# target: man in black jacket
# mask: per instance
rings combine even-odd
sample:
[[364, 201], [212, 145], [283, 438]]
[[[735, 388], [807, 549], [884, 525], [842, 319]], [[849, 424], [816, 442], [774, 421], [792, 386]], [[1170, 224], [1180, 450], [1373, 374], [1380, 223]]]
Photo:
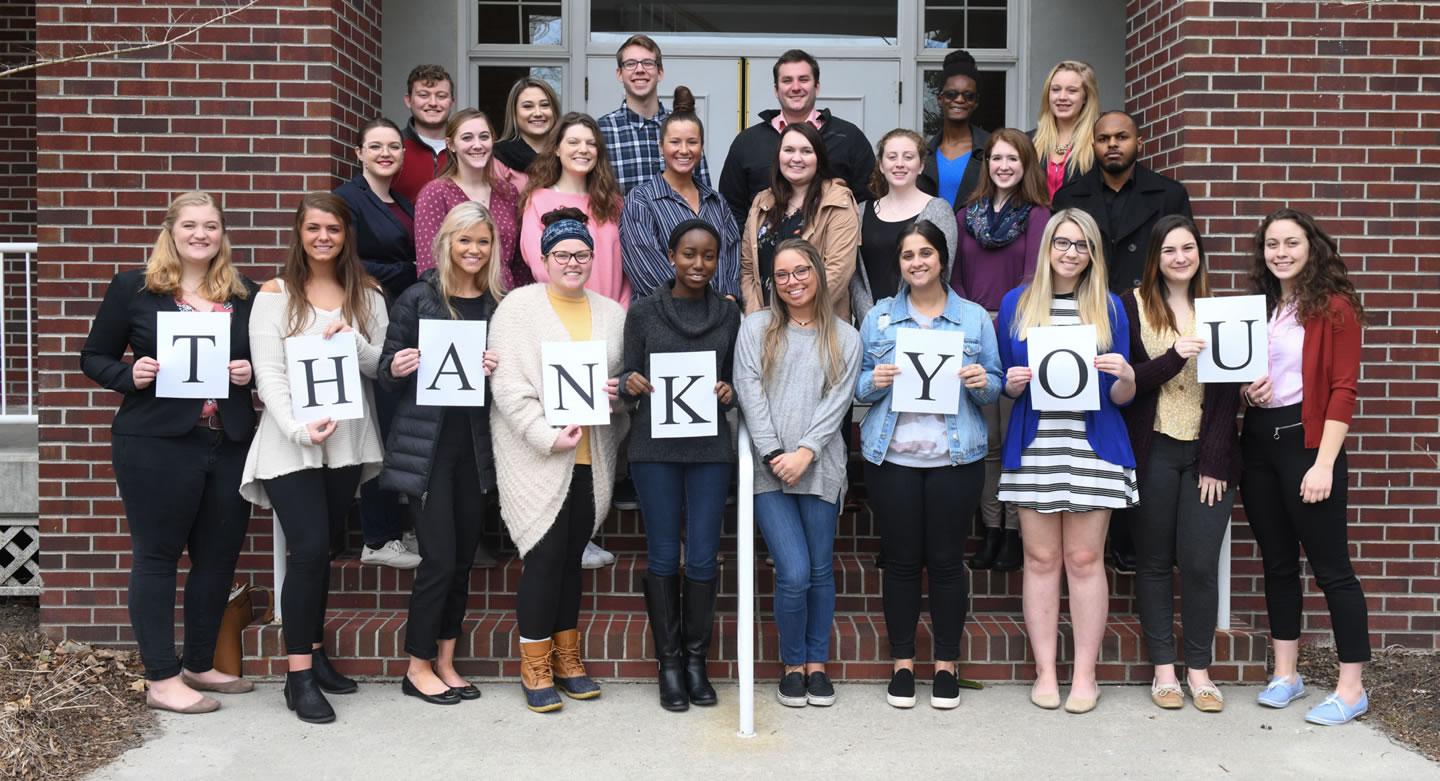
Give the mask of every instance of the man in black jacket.
[[726, 158], [718, 189], [729, 205], [739, 226], [743, 229], [753, 197], [771, 185], [771, 173], [777, 157], [780, 134], [787, 124], [807, 121], [818, 129], [826, 145], [831, 169], [836, 176], [844, 179], [858, 202], [872, 198], [867, 183], [875, 165], [874, 149], [861, 130], [852, 123], [830, 114], [828, 109], [816, 111], [815, 104], [819, 88], [819, 64], [813, 57], [802, 50], [793, 49], [781, 55], [772, 68], [775, 92], [781, 108], [759, 112], [761, 121], [743, 131], [734, 139]]
[[1182, 184], [1155, 172], [1137, 162], [1141, 141], [1135, 119], [1123, 111], [1113, 110], [1105, 113], [1097, 120], [1094, 133], [1094, 151], [1098, 165], [1057, 192], [1053, 200], [1053, 209], [1078, 208], [1090, 214], [1101, 228], [1110, 290], [1118, 295], [1139, 285], [1144, 268], [1147, 243], [1154, 224], [1163, 216], [1174, 214], [1192, 217], [1188, 194]]

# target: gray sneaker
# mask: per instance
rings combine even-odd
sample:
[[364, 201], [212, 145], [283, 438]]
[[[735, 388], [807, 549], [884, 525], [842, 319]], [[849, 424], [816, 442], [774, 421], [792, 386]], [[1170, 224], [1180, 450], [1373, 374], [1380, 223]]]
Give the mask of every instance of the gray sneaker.
[[582, 569], [598, 569], [614, 563], [615, 559], [613, 555], [601, 548], [593, 542], [589, 542], [586, 547], [582, 555]]
[[411, 570], [417, 568], [422, 560], [418, 554], [410, 552], [400, 540], [392, 540], [377, 548], [372, 548], [367, 545], [362, 547], [361, 561], [365, 564], [381, 565], [403, 570]]

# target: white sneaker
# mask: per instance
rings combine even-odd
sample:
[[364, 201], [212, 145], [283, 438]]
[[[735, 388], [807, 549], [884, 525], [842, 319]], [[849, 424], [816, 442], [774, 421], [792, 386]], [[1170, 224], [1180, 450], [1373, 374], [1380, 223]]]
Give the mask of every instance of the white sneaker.
[[362, 546], [361, 562], [365, 564], [383, 565], [402, 570], [409, 570], [417, 568], [422, 560], [418, 554], [410, 552], [400, 540], [392, 540], [377, 548]]
[[413, 554], [419, 554], [420, 551], [417, 537], [414, 531], [407, 531], [403, 533], [401, 541], [406, 550]]
[[601, 548], [593, 542], [589, 542], [582, 555], [582, 569], [598, 569], [614, 563], [615, 559], [613, 555]]

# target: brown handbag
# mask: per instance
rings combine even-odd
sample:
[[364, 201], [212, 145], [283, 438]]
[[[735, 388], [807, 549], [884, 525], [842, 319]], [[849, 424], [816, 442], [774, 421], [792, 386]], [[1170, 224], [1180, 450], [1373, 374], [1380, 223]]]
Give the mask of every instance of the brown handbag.
[[253, 621], [253, 610], [251, 594], [255, 589], [248, 583], [237, 582], [232, 588], [219, 630], [213, 663], [214, 669], [224, 673], [238, 676], [242, 675], [242, 635], [245, 628]]

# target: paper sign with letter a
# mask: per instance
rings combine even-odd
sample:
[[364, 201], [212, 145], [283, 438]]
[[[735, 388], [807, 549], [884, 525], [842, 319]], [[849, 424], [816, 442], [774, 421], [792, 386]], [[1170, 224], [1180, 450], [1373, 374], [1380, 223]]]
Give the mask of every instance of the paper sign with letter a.
[[1099, 374], [1094, 365], [1096, 356], [1096, 328], [1092, 325], [1033, 327], [1027, 333], [1029, 367], [1033, 373], [1028, 385], [1033, 408], [1042, 411], [1086, 411], [1099, 409]]
[[898, 412], [957, 414], [963, 384], [958, 375], [964, 356], [964, 332], [913, 328], [901, 328], [896, 331], [894, 363], [901, 369], [894, 379], [891, 408]]
[[231, 315], [223, 312], [158, 312], [156, 324], [156, 360], [160, 367], [155, 380], [156, 397], [176, 398], [224, 399], [229, 396], [230, 326]]
[[329, 339], [316, 335], [290, 337], [285, 340], [286, 362], [294, 417], [298, 422], [306, 423], [325, 418], [336, 420], [357, 419], [365, 416], [365, 407], [354, 332], [342, 332]]
[[420, 352], [420, 360], [416, 375], [416, 404], [424, 406], [485, 406], [485, 390], [483, 356], [486, 344], [487, 325], [485, 321], [422, 319], [419, 323], [417, 346]]
[[650, 356], [650, 382], [654, 390], [650, 397], [650, 412], [651, 434], [652, 438], [675, 438], [712, 436], [717, 433], [718, 403], [714, 390], [717, 380], [715, 351], [695, 351], [697, 352], [655, 353]]
[[551, 426], [584, 425], [607, 425], [610, 417], [609, 399], [605, 392], [607, 377], [607, 354], [605, 341], [584, 341], [580, 342], [544, 342], [541, 346], [541, 356], [543, 380], [543, 402], [547, 421]]
[[1199, 383], [1236, 382], [1252, 382], [1268, 373], [1268, 336], [1265, 297], [1261, 295], [1201, 298], [1194, 301], [1196, 335], [1206, 340], [1206, 347], [1196, 357]]

